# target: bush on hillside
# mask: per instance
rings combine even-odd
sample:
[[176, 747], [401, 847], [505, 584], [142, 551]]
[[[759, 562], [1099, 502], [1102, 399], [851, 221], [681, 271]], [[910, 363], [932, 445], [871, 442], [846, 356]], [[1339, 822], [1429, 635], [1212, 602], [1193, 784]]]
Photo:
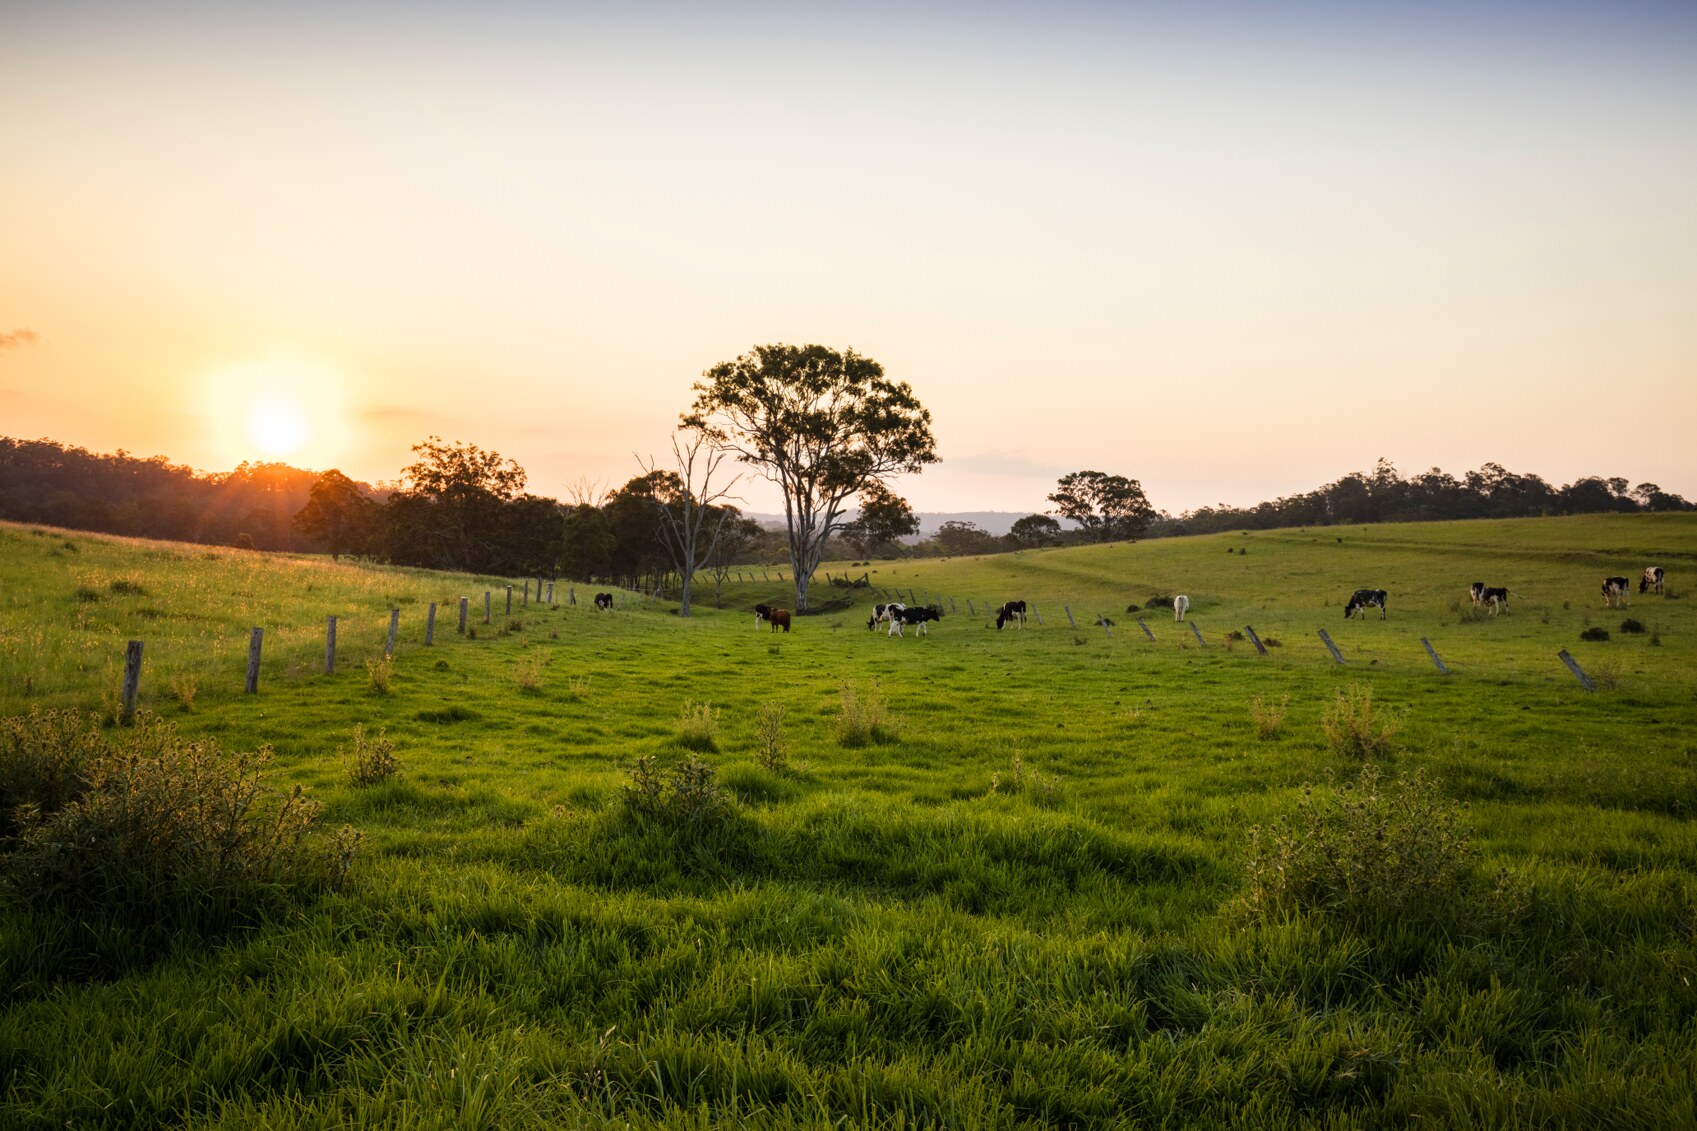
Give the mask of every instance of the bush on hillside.
[[133, 921], [172, 917], [188, 923], [214, 924], [250, 915], [280, 897], [343, 882], [358, 846], [359, 835], [348, 827], [327, 838], [316, 831], [320, 806], [297, 786], [288, 793], [270, 788], [263, 779], [270, 749], [225, 754], [212, 739], [186, 740], [170, 725], [143, 713], [133, 728], [103, 733], [95, 720], [68, 712], [33, 712], [27, 718], [5, 720], [4, 795], [8, 837], [0, 845], [0, 883], [9, 895], [37, 906], [112, 913]]
[[1625, 634], [1634, 635], [1643, 634], [1647, 631], [1646, 626], [1641, 622], [1634, 618], [1627, 618], [1620, 624], [1620, 633]]
[[734, 813], [734, 804], [717, 785], [713, 768], [698, 757], [692, 755], [668, 767], [661, 765], [653, 755], [641, 755], [633, 763], [630, 782], [624, 789], [624, 802], [627, 813], [679, 830], [708, 828], [722, 823]]
[[1592, 627], [1584, 630], [1580, 633], [1580, 640], [1587, 642], [1601, 642], [1609, 640], [1610, 636], [1608, 630], [1598, 627]]
[[1363, 766], [1358, 779], [1341, 787], [1307, 787], [1294, 812], [1249, 829], [1245, 866], [1248, 886], [1244, 899], [1252, 914], [1268, 919], [1291, 912], [1320, 912], [1356, 924], [1444, 924], [1456, 922], [1476, 902], [1473, 866], [1477, 854], [1464, 819], [1466, 809], [1443, 797], [1438, 782], [1420, 770], [1386, 781], [1372, 764]]

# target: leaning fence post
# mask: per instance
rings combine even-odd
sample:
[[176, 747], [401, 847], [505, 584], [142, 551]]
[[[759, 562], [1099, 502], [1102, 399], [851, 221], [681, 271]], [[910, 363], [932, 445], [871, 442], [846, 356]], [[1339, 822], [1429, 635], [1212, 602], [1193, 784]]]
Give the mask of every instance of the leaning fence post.
[[1104, 629], [1109, 639], [1113, 638], [1111, 626], [1108, 618], [1099, 614], [1098, 622]]
[[1042, 617], [1035, 604], [1029, 604], [1028, 608], [1030, 613], [1035, 616], [1041, 626], [1044, 622]]
[[396, 643], [398, 632], [398, 624], [400, 612], [398, 608], [392, 608], [384, 653], [386, 657], [392, 655]]
[[125, 668], [122, 687], [122, 712], [120, 721], [127, 724], [134, 719], [138, 691], [143, 649], [143, 642], [138, 640], [127, 641]]
[[427, 647], [433, 645], [434, 629], [437, 607], [436, 602], [431, 602], [428, 607], [424, 643]]
[[1330, 651], [1336, 663], [1341, 665], [1347, 663], [1325, 629], [1321, 628], [1318, 632], [1319, 637]]
[[338, 617], [330, 614], [327, 618], [325, 659], [324, 668], [325, 675], [334, 674], [335, 667], [336, 637]]
[[263, 628], [255, 626], [251, 631], [249, 653], [245, 687], [245, 693], [252, 694], [257, 693], [263, 634]]
[[1245, 631], [1260, 655], [1264, 656], [1267, 655], [1267, 650], [1251, 626], [1246, 625]]
[[1070, 625], [1076, 630], [1076, 622], [1070, 610], [1070, 606], [1063, 606]]
[[[951, 614], [958, 614], [958, 609], [951, 594], [949, 601]], [[969, 612], [970, 610], [970, 599], [969, 601]]]
[[1594, 692], [1596, 688], [1594, 683], [1567, 651], [1563, 649], [1557, 655], [1571, 671], [1586, 690]]
[[1427, 638], [1421, 638], [1421, 642], [1429, 654], [1432, 660], [1440, 672], [1446, 675], [1450, 674], [1450, 671], [1437, 654]]
[[1150, 641], [1155, 641], [1155, 637], [1152, 631], [1141, 617], [1136, 617], [1136, 621], [1139, 626], [1144, 632]]
[[971, 599], [967, 597], [967, 603], [969, 611], [969, 615], [977, 616], [974, 605]]
[[469, 598], [465, 596], [458, 597], [458, 626], [457, 630], [459, 634], [464, 635], [466, 631], [468, 614]]
[[1185, 621], [1191, 628], [1198, 642], [1199, 646], [1205, 649], [1206, 645], [1205, 639], [1198, 626], [1195, 621]]

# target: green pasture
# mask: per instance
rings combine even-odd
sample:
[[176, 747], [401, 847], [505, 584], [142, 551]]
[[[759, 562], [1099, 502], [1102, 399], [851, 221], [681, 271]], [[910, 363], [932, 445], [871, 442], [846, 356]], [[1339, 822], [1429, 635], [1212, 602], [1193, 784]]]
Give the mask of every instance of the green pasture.
[[[0, 1126], [72, 1126], [1643, 1127], [1697, 1126], [1697, 568], [1697, 520], [1639, 515], [1273, 531], [962, 559], [829, 565], [878, 589], [813, 585], [815, 611], [786, 636], [755, 626], [749, 608], [791, 596], [779, 581], [698, 588], [695, 616], [628, 594], [618, 610], [523, 602], [519, 579], [473, 578], [0, 525], [0, 714], [77, 706], [112, 726], [126, 639], [145, 641], [140, 705], [191, 736], [274, 750], [278, 784], [299, 784], [367, 838], [347, 888], [217, 937], [10, 904], [0, 911]], [[1382, 771], [1433, 774], [1475, 837], [1478, 916], [1365, 924], [1316, 913], [1255, 915], [1244, 902], [1247, 836], [1361, 769], [1321, 729], [1340, 696], [1365, 692], [1395, 731]], [[728, 815], [708, 827], [637, 819], [626, 797], [645, 755], [664, 768], [694, 754], [710, 765]], [[867, 631], [867, 607], [898, 587], [944, 608], [926, 637]], [[355, 725], [394, 740], [402, 769], [389, 783], [356, 788], [346, 766]], [[1389, 591], [1389, 618], [1344, 621], [1343, 601], [1358, 586]], [[1475, 579], [1511, 590], [1508, 615], [1478, 618], [1465, 593]], [[985, 605], [1024, 597], [1043, 620], [997, 633]], [[259, 694], [242, 695], [250, 627], [266, 628]], [[1604, 609], [1598, 585], [1608, 573], [1634, 578], [1631, 609]], [[1203, 641], [1147, 600], [1184, 592]], [[324, 619], [340, 617], [338, 672], [323, 675]], [[1669, 593], [1638, 595], [1639, 571], [1664, 565]], [[763, 757], [762, 712], [776, 719], [785, 757]], [[1602, 685], [1587, 693], [1556, 657], [1564, 648]], [[402, 611], [393, 665], [381, 663], [391, 607]], [[454, 631], [460, 595], [472, 597], [471, 635]], [[421, 643], [429, 603], [439, 604], [434, 646]], [[1316, 635], [1323, 627], [1350, 662], [1337, 666]], [[1231, 636], [1251, 626], [1270, 649]]]

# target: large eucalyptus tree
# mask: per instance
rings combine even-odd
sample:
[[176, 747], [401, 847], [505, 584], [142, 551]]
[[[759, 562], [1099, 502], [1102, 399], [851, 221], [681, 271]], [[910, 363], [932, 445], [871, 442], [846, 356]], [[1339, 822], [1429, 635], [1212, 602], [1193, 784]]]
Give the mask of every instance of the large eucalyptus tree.
[[926, 464], [938, 462], [929, 412], [918, 403], [908, 383], [888, 381], [880, 363], [849, 350], [841, 352], [819, 345], [774, 344], [754, 347], [748, 354], [711, 367], [693, 387], [695, 400], [682, 425], [699, 430], [712, 444], [733, 452], [780, 488], [784, 501], [788, 543], [798, 611], [808, 608], [808, 588], [831, 532], [840, 525], [849, 500], [861, 491], [896, 474], [921, 471]]

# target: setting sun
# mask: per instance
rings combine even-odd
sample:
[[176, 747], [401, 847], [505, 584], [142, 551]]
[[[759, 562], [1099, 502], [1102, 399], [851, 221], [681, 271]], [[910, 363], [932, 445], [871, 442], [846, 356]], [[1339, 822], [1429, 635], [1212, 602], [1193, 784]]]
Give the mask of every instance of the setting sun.
[[300, 405], [283, 393], [269, 393], [255, 398], [248, 411], [247, 436], [254, 448], [264, 456], [272, 458], [286, 458], [299, 452], [311, 437], [311, 429], [306, 414]]

